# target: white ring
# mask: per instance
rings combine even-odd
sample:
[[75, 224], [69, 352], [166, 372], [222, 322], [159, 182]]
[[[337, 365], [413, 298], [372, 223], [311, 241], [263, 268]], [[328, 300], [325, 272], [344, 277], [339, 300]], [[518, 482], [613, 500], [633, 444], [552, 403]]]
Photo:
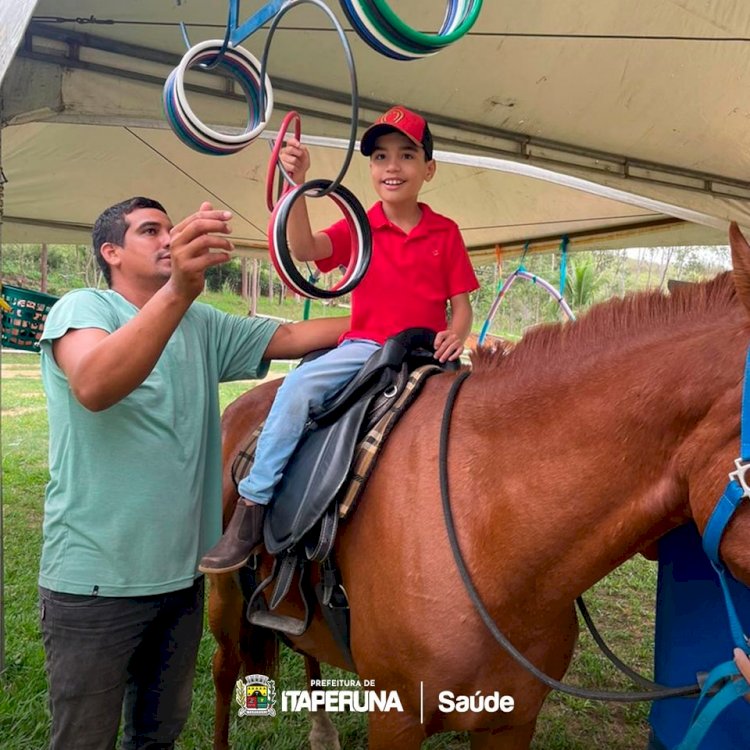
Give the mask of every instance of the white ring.
[[[187, 99], [184, 86], [184, 75], [196, 59], [205, 52], [212, 49], [218, 54], [224, 42], [220, 40], [207, 40], [191, 48], [183, 57], [179, 65], [172, 72], [167, 80], [172, 82], [174, 95], [172, 101], [183, 115], [184, 125], [195, 134], [199, 135], [220, 145], [242, 147], [249, 144], [262, 133], [271, 116], [273, 109], [273, 92], [270, 80], [266, 75], [265, 88], [266, 109], [263, 117], [255, 127], [240, 134], [233, 135], [214, 130], [206, 125], [196, 116]], [[257, 86], [258, 93], [260, 93], [260, 62], [242, 47], [227, 48], [224, 54], [239, 64]]]

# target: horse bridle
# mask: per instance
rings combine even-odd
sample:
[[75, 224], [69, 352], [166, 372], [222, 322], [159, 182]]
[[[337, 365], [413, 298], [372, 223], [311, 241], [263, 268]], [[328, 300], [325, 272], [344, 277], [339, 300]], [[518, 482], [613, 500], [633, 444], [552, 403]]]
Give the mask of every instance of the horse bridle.
[[449, 498], [447, 456], [451, 417], [456, 398], [462, 385], [471, 373], [464, 369], [457, 376], [452, 384], [447, 397], [442, 420], [439, 447], [439, 469], [441, 496], [444, 518], [451, 549], [457, 569], [467, 593], [483, 623], [500, 646], [518, 663], [548, 687], [581, 698], [621, 702], [634, 702], [660, 700], [666, 698], [694, 696], [702, 692], [698, 683], [677, 687], [669, 687], [649, 680], [628, 667], [614, 655], [595, 628], [581, 597], [576, 600], [584, 618], [596, 642], [613, 663], [635, 682], [645, 689], [641, 691], [622, 692], [593, 690], [566, 684], [551, 677], [537, 667], [518, 650], [500, 630], [485, 606], [472, 580], [461, 551], [457, 536]]

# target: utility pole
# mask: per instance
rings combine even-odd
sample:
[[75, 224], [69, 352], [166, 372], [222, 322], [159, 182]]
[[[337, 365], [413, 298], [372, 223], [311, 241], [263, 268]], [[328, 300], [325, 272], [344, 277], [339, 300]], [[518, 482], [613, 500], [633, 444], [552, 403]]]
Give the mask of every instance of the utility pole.
[[41, 243], [40, 262], [40, 271], [41, 275], [40, 290], [43, 293], [47, 293], [48, 275], [48, 248], [47, 243]]

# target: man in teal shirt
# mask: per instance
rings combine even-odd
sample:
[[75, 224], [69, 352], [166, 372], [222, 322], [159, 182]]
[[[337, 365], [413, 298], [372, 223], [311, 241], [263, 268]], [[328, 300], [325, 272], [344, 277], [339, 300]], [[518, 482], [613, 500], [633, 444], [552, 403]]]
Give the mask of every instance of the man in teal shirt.
[[203, 290], [205, 269], [230, 260], [229, 214], [204, 203], [200, 210], [173, 227], [163, 207], [149, 198], [134, 198], [107, 209], [94, 223], [93, 249], [110, 289], [80, 289], [65, 295], [50, 311], [42, 338], [42, 374], [48, 401], [50, 436], [50, 478], [45, 499], [44, 538], [40, 573], [41, 621], [46, 653], [52, 723], [52, 750], [112, 750], [124, 714], [123, 749], [172, 749], [189, 713], [196, 656], [202, 628], [203, 580], [196, 570], [199, 560], [221, 534], [221, 451], [218, 382], [264, 376], [271, 357], [295, 358], [315, 348], [335, 345], [348, 320], [328, 319], [290, 325], [226, 315], [193, 300]]

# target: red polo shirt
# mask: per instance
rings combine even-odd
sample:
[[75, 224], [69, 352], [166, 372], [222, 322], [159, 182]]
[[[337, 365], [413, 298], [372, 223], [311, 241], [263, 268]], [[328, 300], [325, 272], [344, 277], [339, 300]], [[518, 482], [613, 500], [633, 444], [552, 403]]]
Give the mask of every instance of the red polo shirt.
[[[341, 339], [362, 338], [384, 343], [387, 338], [409, 327], [425, 327], [438, 332], [447, 329], [446, 305], [450, 297], [475, 290], [479, 286], [457, 225], [450, 219], [434, 212], [425, 204], [419, 203], [422, 213], [420, 222], [408, 235], [387, 219], [379, 201], [367, 213], [373, 236], [372, 258], [367, 273], [352, 293], [352, 311], [351, 328]], [[341, 220], [324, 231], [332, 241], [333, 255], [316, 263], [322, 272], [327, 272], [348, 264], [350, 256], [350, 234], [346, 220]]]

